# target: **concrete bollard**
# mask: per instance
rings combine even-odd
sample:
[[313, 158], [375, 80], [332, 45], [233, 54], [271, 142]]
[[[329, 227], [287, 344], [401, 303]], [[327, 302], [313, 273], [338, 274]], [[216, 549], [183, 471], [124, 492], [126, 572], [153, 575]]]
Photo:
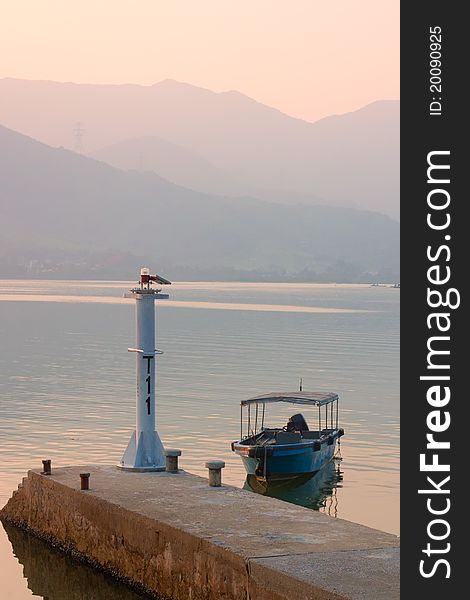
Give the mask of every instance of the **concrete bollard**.
[[89, 483], [90, 473], [80, 473], [80, 489], [83, 490], [89, 490]]
[[51, 473], [51, 460], [49, 459], [45, 460], [42, 460], [43, 468], [43, 472], [42, 470], [41, 474], [46, 475], [50, 475]]
[[209, 470], [209, 485], [212, 487], [220, 487], [222, 479], [221, 472], [225, 466], [225, 462], [221, 460], [210, 460], [205, 463], [205, 467]]
[[177, 449], [165, 449], [166, 463], [166, 472], [173, 473], [178, 473], [179, 470], [178, 465], [178, 457], [182, 454], [181, 450]]

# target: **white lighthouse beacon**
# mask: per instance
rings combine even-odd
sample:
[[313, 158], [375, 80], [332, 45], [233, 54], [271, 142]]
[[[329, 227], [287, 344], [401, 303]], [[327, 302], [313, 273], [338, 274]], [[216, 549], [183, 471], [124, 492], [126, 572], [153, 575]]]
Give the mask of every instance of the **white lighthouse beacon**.
[[154, 283], [158, 286], [171, 284], [171, 282], [157, 275], [151, 275], [148, 268], [141, 268], [139, 287], [134, 288], [124, 295], [128, 298], [134, 298], [136, 302], [136, 347], [127, 350], [136, 354], [136, 427], [120, 462], [119, 467], [125, 470], [144, 471], [160, 471], [165, 470], [165, 459], [163, 445], [156, 430], [155, 407], [155, 369], [156, 355], [163, 353], [156, 349], [155, 338], [155, 300], [162, 299], [168, 299], [170, 295], [161, 293], [161, 288], [152, 287]]

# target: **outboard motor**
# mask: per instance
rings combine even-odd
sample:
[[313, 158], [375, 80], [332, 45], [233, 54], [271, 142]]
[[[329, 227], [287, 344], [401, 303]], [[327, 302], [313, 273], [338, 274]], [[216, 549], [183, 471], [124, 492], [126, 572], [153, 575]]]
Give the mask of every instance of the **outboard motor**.
[[301, 413], [297, 413], [290, 417], [287, 424], [285, 430], [291, 432], [296, 432], [309, 431], [308, 425], [304, 417]]

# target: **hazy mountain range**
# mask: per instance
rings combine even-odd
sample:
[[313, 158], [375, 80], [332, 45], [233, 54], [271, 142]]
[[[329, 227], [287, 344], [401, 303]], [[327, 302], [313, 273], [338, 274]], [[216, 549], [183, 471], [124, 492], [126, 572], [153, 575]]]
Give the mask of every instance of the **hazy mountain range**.
[[[212, 278], [340, 281], [399, 280], [399, 224], [380, 213], [341, 207], [301, 204], [274, 204], [260, 199], [211, 195], [178, 186], [152, 172], [124, 171], [62, 148], [54, 148], [5, 127], [0, 127], [0, 276], [117, 277], [134, 277], [136, 267], [147, 262], [171, 278]], [[63, 115], [54, 120], [44, 107], [34, 107], [39, 97], [29, 97], [30, 107], [21, 107], [25, 115], [34, 110], [40, 111], [45, 123], [36, 127], [46, 134], [49, 120], [53, 123], [50, 135], [57, 137]], [[239, 95], [229, 93], [228, 98], [238, 104]], [[285, 119], [275, 111], [275, 119]], [[66, 127], [62, 135], [70, 135]], [[203, 125], [196, 122], [194, 130]], [[1, 91], [2, 103], [6, 92]]]
[[381, 100], [349, 114], [329, 117], [313, 123], [291, 117], [235, 91], [219, 93], [170, 80], [150, 86], [126, 85], [98, 85], [3, 79], [0, 83], [0, 123], [50, 145], [73, 149], [77, 141], [74, 137], [75, 122], [80, 122], [85, 131], [82, 138], [83, 152], [122, 169], [152, 171], [174, 183], [199, 191], [228, 196], [246, 195], [286, 204], [304, 203], [331, 206], [354, 207], [381, 212], [397, 219], [399, 212], [399, 102]]

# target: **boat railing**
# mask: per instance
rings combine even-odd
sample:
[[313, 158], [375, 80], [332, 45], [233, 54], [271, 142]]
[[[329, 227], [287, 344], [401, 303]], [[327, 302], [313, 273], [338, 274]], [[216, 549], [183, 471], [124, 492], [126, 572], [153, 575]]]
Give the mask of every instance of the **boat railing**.
[[317, 431], [303, 431], [302, 433], [302, 437], [305, 439], [319, 439], [321, 436], [321, 432]]
[[[266, 406], [274, 402], [285, 401], [291, 404], [298, 404], [305, 408], [309, 406], [318, 410], [318, 430], [322, 435], [326, 435], [338, 429], [339, 409], [339, 398], [337, 394], [325, 393], [299, 392], [301, 393], [291, 393], [276, 395], [259, 396], [242, 402], [240, 406], [240, 439], [251, 437], [266, 431], [265, 425], [266, 411]], [[246, 407], [246, 424], [244, 428], [244, 407]]]

